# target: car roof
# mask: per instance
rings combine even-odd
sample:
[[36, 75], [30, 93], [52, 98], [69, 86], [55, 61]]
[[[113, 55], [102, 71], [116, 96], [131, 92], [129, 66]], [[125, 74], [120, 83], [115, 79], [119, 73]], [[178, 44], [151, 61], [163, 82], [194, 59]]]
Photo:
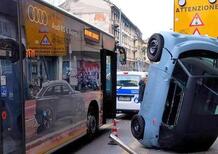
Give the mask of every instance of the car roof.
[[43, 83], [42, 86], [42, 87], [46, 87], [53, 84], [53, 85], [60, 84], [68, 84], [68, 82], [64, 80], [51, 80], [53, 81], [48, 81]]

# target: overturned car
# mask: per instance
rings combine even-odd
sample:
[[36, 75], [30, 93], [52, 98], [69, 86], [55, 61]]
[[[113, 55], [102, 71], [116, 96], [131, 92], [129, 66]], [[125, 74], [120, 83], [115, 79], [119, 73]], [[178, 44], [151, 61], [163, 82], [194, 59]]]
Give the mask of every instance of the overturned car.
[[218, 40], [209, 37], [185, 35], [171, 32], [163, 32], [151, 36], [148, 43], [148, 57], [152, 63], [149, 68], [149, 74], [148, 79], [140, 109], [138, 115], [134, 116], [131, 123], [131, 130], [134, 137], [147, 147], [163, 148], [166, 149], [180, 151], [203, 151], [209, 149], [210, 147], [216, 139], [218, 134]]

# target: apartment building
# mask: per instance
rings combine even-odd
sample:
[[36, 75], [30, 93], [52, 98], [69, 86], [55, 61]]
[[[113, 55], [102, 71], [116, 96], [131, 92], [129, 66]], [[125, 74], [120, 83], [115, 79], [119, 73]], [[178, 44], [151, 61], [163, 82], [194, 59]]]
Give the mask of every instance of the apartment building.
[[142, 33], [138, 27], [115, 5], [108, 0], [67, 0], [59, 6], [65, 10], [79, 17], [107, 32], [114, 35], [116, 41], [118, 45], [122, 46], [126, 49], [127, 53], [127, 65], [122, 65], [118, 63], [118, 70], [134, 70], [143, 71], [147, 69], [148, 65], [146, 61], [146, 45], [145, 41], [143, 41], [142, 37]]

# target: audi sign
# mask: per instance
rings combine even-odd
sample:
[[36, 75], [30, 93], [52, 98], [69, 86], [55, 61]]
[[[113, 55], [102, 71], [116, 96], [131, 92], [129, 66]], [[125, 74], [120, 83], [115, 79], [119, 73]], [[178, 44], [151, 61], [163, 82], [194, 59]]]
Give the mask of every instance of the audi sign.
[[46, 11], [43, 10], [39, 8], [35, 7], [31, 5], [29, 5], [28, 8], [28, 17], [31, 22], [37, 23], [43, 25], [47, 25], [48, 23], [48, 16], [46, 12]]

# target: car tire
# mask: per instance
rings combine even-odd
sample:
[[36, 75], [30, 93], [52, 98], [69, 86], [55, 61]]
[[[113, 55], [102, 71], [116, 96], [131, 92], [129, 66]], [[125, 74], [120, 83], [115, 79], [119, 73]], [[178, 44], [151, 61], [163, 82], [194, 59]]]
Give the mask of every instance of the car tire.
[[162, 35], [157, 33], [153, 34], [150, 38], [148, 42], [147, 55], [148, 59], [153, 62], [157, 62], [160, 61], [161, 56], [162, 54], [162, 50], [164, 46], [164, 39]]
[[135, 115], [135, 117], [134, 115], [131, 121], [131, 131], [134, 137], [139, 140], [142, 139], [143, 139], [144, 133], [145, 122], [143, 117], [139, 115]]
[[41, 106], [37, 112], [36, 118], [38, 123], [39, 123], [39, 126], [38, 131], [40, 131], [44, 130], [49, 129], [54, 125], [56, 114], [54, 110], [51, 106], [47, 105], [45, 106]]

